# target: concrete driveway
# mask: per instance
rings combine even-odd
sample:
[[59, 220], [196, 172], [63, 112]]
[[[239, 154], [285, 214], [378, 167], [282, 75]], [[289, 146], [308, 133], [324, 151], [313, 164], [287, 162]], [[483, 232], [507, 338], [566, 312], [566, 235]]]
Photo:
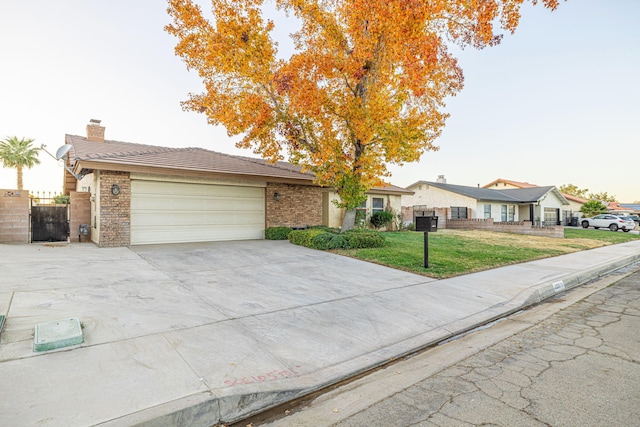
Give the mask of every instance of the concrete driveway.
[[[132, 248], [98, 248], [91, 244], [0, 246], [0, 313], [8, 317], [0, 338], [0, 425], [86, 426], [91, 425], [117, 426], [133, 424], [207, 426], [237, 419], [336, 382], [433, 343], [640, 259], [640, 242], [632, 242], [440, 281], [282, 242], [264, 241], [141, 246]], [[42, 353], [33, 352], [34, 324], [77, 316], [82, 323], [85, 342], [81, 345]]]

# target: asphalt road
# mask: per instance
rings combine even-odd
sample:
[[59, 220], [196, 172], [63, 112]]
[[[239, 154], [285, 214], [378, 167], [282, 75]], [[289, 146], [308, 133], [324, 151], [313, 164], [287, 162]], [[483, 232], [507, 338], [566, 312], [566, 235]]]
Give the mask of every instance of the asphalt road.
[[288, 407], [281, 407], [264, 416], [236, 425], [269, 426], [570, 426], [640, 426], [640, 285], [640, 271], [637, 265], [594, 283], [585, 285], [525, 312], [510, 317], [489, 328], [467, 335], [386, 367], [381, 370]]

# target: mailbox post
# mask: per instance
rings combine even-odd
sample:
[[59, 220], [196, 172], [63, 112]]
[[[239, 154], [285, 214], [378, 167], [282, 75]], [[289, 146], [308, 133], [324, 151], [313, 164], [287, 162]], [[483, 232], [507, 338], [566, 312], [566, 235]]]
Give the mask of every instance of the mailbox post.
[[416, 216], [416, 231], [424, 231], [424, 267], [429, 269], [428, 256], [428, 232], [437, 232], [438, 216]]

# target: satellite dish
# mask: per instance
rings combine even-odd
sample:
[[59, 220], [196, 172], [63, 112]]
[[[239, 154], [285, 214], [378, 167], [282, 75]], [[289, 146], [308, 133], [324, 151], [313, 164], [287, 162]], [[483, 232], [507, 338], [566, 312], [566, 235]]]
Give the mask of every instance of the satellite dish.
[[56, 151], [56, 153], [55, 157], [58, 161], [60, 159], [68, 153], [73, 147], [71, 144], [66, 144], [62, 146]]

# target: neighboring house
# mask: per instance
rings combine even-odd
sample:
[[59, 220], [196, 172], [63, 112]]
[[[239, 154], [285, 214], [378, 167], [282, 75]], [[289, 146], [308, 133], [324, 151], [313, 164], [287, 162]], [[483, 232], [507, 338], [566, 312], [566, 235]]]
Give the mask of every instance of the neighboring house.
[[[266, 160], [225, 154], [198, 148], [172, 148], [138, 144], [103, 139], [105, 128], [95, 123], [87, 124], [87, 137], [66, 135], [65, 143], [72, 146], [66, 156], [67, 165], [75, 176], [65, 170], [64, 193], [90, 192], [90, 239], [99, 246], [123, 246], [145, 244], [255, 239], [263, 239], [265, 227], [280, 226], [300, 227], [330, 223], [340, 226], [339, 209], [328, 201], [334, 197], [334, 191], [314, 185], [314, 175], [302, 172], [299, 167], [285, 162], [270, 164]], [[374, 194], [380, 194], [387, 203], [395, 204], [400, 193], [393, 186], [388, 192], [383, 189], [370, 191], [371, 210], [376, 208]]]
[[528, 188], [534, 187], [538, 186], [527, 182], [521, 182], [499, 178], [483, 186], [482, 188], [499, 189], [523, 188]]
[[444, 182], [435, 182], [419, 181], [406, 188], [415, 192], [413, 196], [403, 196], [403, 206], [419, 206], [423, 208], [436, 210], [447, 209], [447, 219], [491, 219], [495, 222], [510, 222], [531, 221], [535, 224], [558, 225], [561, 221], [561, 210], [569, 203], [555, 186], [519, 188], [510, 188], [499, 190], [448, 184]]
[[629, 206], [622, 206], [624, 205], [617, 203], [619, 202], [609, 202], [607, 205], [607, 209], [610, 214], [617, 215], [626, 216], [630, 215], [634, 213], [634, 210]]
[[640, 214], [640, 204], [636, 203], [620, 203], [619, 205], [623, 208], [628, 210], [633, 214]]
[[[581, 208], [588, 200], [575, 196], [563, 193], [562, 192], [563, 197], [569, 202], [569, 205], [565, 205], [562, 210], [562, 220], [565, 225], [573, 225], [577, 226], [579, 218], [583, 216], [580, 210]], [[529, 188], [536, 187], [538, 186], [527, 182], [521, 182], [499, 178], [483, 186], [483, 188], [498, 189], [523, 188]]]

